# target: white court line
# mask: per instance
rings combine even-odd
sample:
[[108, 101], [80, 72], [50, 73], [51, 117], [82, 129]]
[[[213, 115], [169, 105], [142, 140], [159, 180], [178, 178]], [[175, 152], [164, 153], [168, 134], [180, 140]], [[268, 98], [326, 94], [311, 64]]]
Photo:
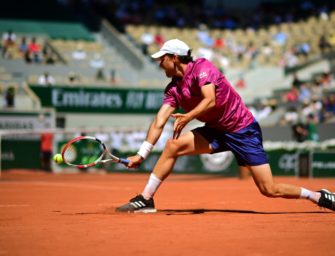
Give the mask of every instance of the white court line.
[[29, 182], [11, 181], [5, 182], [7, 181], [3, 182], [2, 183], [2, 184], [6, 184], [23, 185], [31, 185], [46, 186], [51, 187], [49, 186], [58, 187], [74, 188], [89, 189], [108, 190], [113, 190], [113, 191], [117, 190], [121, 191], [134, 189], [133, 188], [127, 187], [104, 186], [88, 185], [82, 185], [75, 183], [65, 183], [45, 182]]
[[28, 207], [32, 205], [27, 204], [0, 204], [0, 208], [4, 208], [17, 207]]

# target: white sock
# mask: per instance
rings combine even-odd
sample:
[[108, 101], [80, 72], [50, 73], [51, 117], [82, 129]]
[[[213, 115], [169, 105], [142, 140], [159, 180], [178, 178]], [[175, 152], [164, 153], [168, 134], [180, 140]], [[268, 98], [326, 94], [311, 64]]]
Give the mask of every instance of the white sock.
[[151, 173], [151, 174], [142, 194], [145, 199], [148, 199], [153, 197], [155, 193], [158, 189], [162, 181], [158, 178], [157, 178], [155, 174]]
[[314, 202], [315, 203], [317, 203], [319, 200], [321, 194], [318, 192], [311, 191], [304, 188], [301, 188], [301, 191], [300, 198], [303, 198], [308, 199]]

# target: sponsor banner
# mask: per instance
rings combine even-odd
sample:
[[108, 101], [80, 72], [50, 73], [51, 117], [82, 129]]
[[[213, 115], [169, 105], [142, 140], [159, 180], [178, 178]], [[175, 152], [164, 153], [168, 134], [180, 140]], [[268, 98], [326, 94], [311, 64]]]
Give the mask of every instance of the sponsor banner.
[[53, 112], [0, 112], [0, 130], [17, 130], [26, 129], [31, 130], [35, 129], [52, 128], [55, 124], [55, 120]]
[[314, 152], [312, 158], [312, 176], [315, 177], [335, 177], [335, 151], [331, 152]]
[[61, 86], [49, 87], [34, 85], [29, 86], [40, 99], [43, 107], [53, 107], [59, 112], [94, 113], [146, 113], [151, 114], [157, 112], [161, 105], [163, 100], [163, 90], [147, 89], [121, 88], [91, 87], [75, 87]]
[[272, 150], [267, 152], [269, 160], [273, 175], [282, 176], [292, 176], [296, 175], [297, 168], [298, 162], [298, 156], [297, 151], [292, 150]]

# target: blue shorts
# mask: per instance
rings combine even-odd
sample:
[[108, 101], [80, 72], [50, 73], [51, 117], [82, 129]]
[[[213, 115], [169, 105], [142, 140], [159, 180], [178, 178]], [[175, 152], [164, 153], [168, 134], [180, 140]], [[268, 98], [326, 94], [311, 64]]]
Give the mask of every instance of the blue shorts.
[[264, 150], [262, 142], [262, 132], [260, 127], [257, 121], [255, 121], [249, 125], [245, 128], [233, 133], [223, 131], [216, 128], [211, 127], [207, 126], [199, 127], [193, 130], [193, 131], [198, 133], [206, 139], [210, 144], [213, 149], [212, 153], [216, 153], [226, 151], [232, 151], [236, 159], [239, 166], [255, 166], [264, 164], [268, 163], [268, 158], [266, 153]]

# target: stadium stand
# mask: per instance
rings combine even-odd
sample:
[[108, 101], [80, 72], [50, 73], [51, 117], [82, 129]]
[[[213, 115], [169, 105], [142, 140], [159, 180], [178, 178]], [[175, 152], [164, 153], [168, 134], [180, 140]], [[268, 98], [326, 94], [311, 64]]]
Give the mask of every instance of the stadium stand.
[[[273, 13], [264, 6], [260, 13], [266, 14], [261, 22], [249, 21], [244, 17], [234, 18], [235, 25], [230, 25], [226, 22], [219, 25], [219, 10], [213, 14], [213, 20], [208, 19], [208, 13], [202, 14], [199, 2], [195, 2], [193, 8], [196, 20], [185, 19], [185, 23], [177, 19], [179, 23], [174, 24], [171, 17], [164, 20], [155, 20], [148, 11], [141, 13], [143, 8], [126, 0], [123, 5], [130, 7], [123, 12], [133, 11], [127, 20], [118, 13], [113, 17], [120, 20], [112, 24], [104, 20], [99, 31], [93, 33], [87, 30], [82, 24], [65, 21], [49, 21], [4, 19], [0, 21], [0, 32], [5, 33], [11, 28], [17, 34], [16, 45], [19, 45], [23, 37], [31, 38], [35, 37], [42, 48], [53, 55], [51, 63], [26, 63], [17, 47], [8, 57], [0, 59], [0, 65], [6, 69], [11, 81], [15, 81], [19, 84], [25, 82], [36, 84], [40, 76], [46, 72], [52, 75], [55, 81], [55, 86], [59, 85], [92, 87], [96, 86], [146, 88], [163, 88], [167, 81], [148, 56], [159, 48], [164, 40], [177, 37], [189, 43], [196, 58], [201, 56], [211, 58], [226, 75], [246, 102], [257, 111], [263, 125], [270, 126], [281, 124], [287, 107], [290, 103], [285, 98], [292, 86], [294, 73], [308, 83], [308, 88], [313, 88], [318, 82], [311, 74], [316, 73], [330, 72], [332, 68], [325, 60], [325, 56], [334, 50], [334, 42], [335, 12], [310, 10], [303, 20], [304, 11], [290, 20], [283, 17], [278, 21], [270, 18]], [[176, 9], [178, 14], [187, 18], [183, 4], [178, 5], [172, 0], [170, 7]], [[91, 3], [97, 13], [101, 15], [102, 2]], [[153, 14], [164, 8], [165, 3], [155, 3]], [[331, 73], [331, 83], [325, 90], [330, 95], [334, 82]], [[119, 28], [121, 24], [126, 34], [115, 30], [114, 26]], [[303, 102], [296, 102], [298, 110], [303, 110]], [[114, 5], [113, 12], [122, 7]], [[326, 43], [321, 46], [321, 37]], [[36, 107], [36, 102], [27, 105]], [[225, 15], [226, 20], [233, 20]], [[284, 11], [282, 5], [278, 10]], [[114, 0], [104, 4], [112, 4]], [[0, 74], [5, 78], [7, 74]]]

